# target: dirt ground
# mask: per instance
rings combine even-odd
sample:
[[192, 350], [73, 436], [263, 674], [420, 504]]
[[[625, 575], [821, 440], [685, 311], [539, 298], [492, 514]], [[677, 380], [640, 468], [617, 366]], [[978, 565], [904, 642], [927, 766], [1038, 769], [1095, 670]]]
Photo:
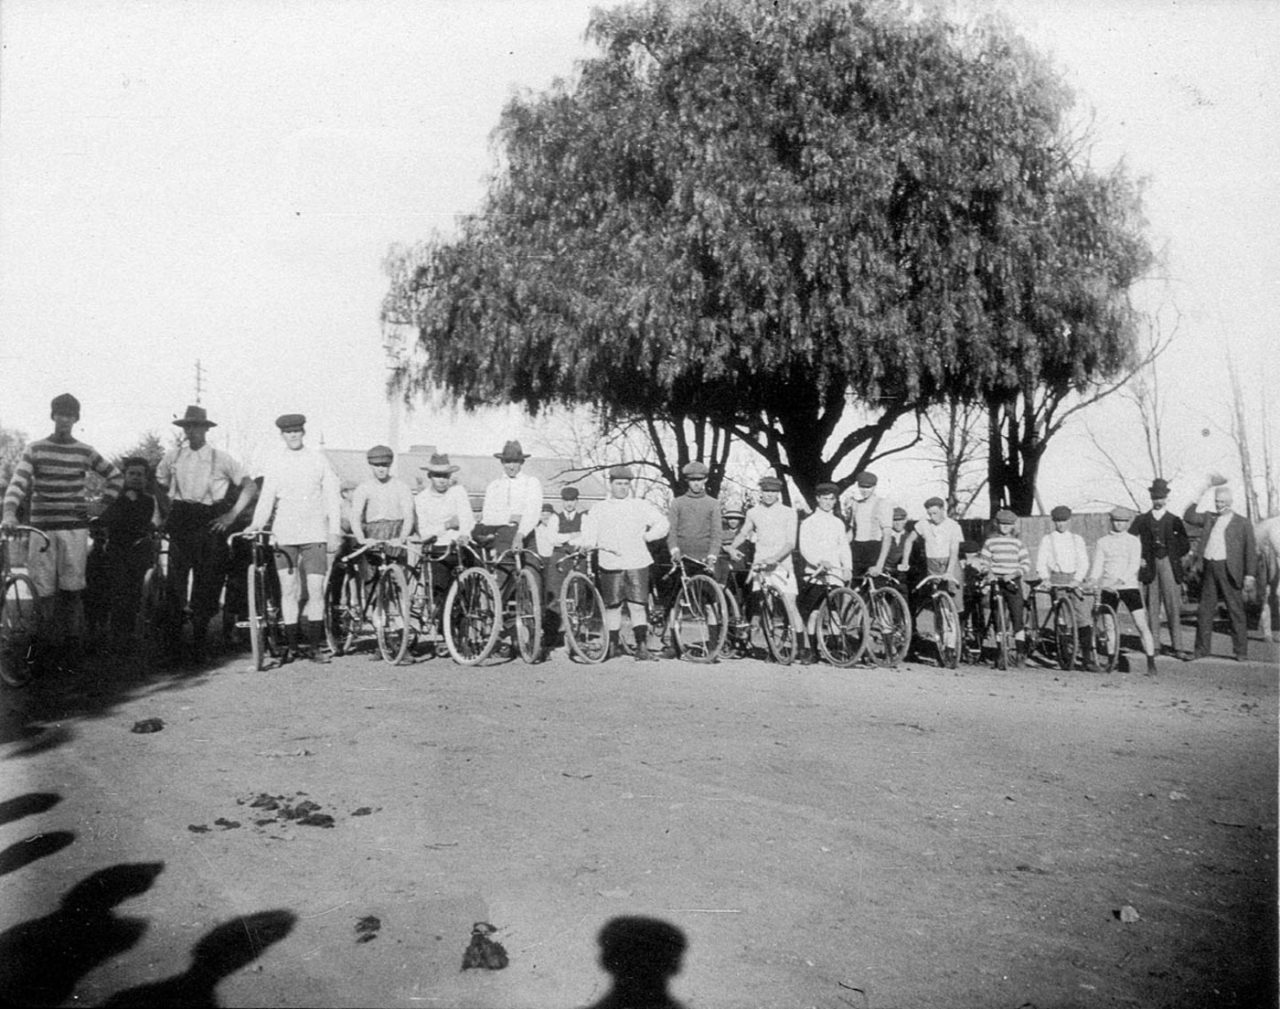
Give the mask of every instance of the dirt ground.
[[[1273, 1004], [1276, 978], [1277, 647], [1253, 637], [1253, 662], [1162, 660], [1159, 676], [909, 665], [896, 670], [778, 667], [757, 661], [573, 664], [560, 652], [548, 663], [463, 669], [441, 658], [393, 668], [362, 655], [252, 674], [244, 656], [228, 656], [197, 672], [153, 674], [105, 662], [4, 695], [0, 856], [0, 1000], [52, 1005], [392, 1006], [567, 1009], [604, 999], [611, 981], [598, 962], [597, 934], [614, 916], [648, 916], [678, 927], [688, 945], [669, 994], [689, 1009], [887, 1007], [1255, 1007]], [[505, 970], [460, 970], [474, 921], [489, 921], [510, 959]], [[131, 732], [144, 719], [162, 720], [159, 732]]]

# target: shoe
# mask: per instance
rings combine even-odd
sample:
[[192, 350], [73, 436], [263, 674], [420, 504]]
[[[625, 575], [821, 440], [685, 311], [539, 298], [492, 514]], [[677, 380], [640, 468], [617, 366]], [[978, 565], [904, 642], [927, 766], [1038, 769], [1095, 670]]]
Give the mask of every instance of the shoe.
[[659, 653], [662, 659], [672, 659], [679, 658], [676, 649], [671, 645], [665, 645]]
[[1184, 661], [1189, 662], [1193, 662], [1207, 657], [1207, 653], [1193, 652], [1185, 656]]
[[807, 666], [816, 664], [818, 660], [816, 655], [812, 648], [800, 648], [797, 658], [798, 664]]
[[317, 664], [330, 664], [332, 661], [332, 656], [323, 647], [312, 649], [309, 657], [311, 662]]
[[1157, 672], [1156, 660], [1154, 655], [1148, 655], [1146, 659], [1146, 676], [1155, 676]]
[[635, 661], [640, 662], [654, 662], [658, 661], [658, 656], [650, 652], [646, 644], [639, 644], [635, 654]]

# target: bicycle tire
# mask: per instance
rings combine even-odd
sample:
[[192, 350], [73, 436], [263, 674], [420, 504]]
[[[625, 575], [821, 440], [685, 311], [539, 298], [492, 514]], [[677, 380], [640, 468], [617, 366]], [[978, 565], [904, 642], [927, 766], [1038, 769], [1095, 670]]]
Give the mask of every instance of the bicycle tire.
[[26, 574], [15, 574], [6, 579], [0, 601], [0, 679], [10, 687], [19, 688], [29, 685], [35, 674], [31, 651], [38, 637], [40, 624], [39, 597], [32, 580]]
[[583, 572], [571, 571], [562, 584], [559, 596], [563, 630], [571, 659], [587, 664], [597, 664], [603, 661], [608, 651], [609, 638], [604, 621], [604, 603], [598, 589], [591, 578]]
[[767, 585], [763, 592], [760, 618], [768, 652], [775, 662], [784, 665], [790, 665], [795, 659], [798, 649], [797, 637], [781, 594], [773, 585]]
[[991, 618], [995, 641], [995, 668], [1001, 670], [1008, 670], [1010, 663], [1010, 639], [1009, 620], [1006, 603], [1001, 592], [997, 590], [994, 595]]
[[248, 626], [253, 670], [260, 671], [265, 668], [268, 652], [266, 641], [267, 604], [264, 571], [256, 564], [251, 564], [247, 572], [248, 588]]
[[1078, 653], [1078, 627], [1073, 605], [1066, 596], [1061, 596], [1055, 601], [1051, 615], [1053, 637], [1057, 663], [1062, 670], [1071, 671], [1075, 666]]
[[819, 607], [816, 624], [818, 650], [825, 661], [838, 668], [847, 668], [856, 664], [865, 653], [869, 634], [867, 608], [861, 597], [849, 588], [838, 586], [830, 590]]
[[324, 628], [328, 647], [335, 656], [341, 656], [351, 651], [357, 638], [362, 619], [361, 593], [362, 589], [359, 578], [342, 562], [338, 561], [331, 566], [326, 578], [324, 588]]
[[696, 574], [689, 577], [678, 593], [668, 619], [680, 658], [697, 663], [712, 663], [717, 660], [725, 642], [728, 628], [727, 607], [723, 590], [713, 578], [704, 574]]
[[958, 668], [962, 646], [962, 632], [958, 610], [952, 597], [945, 593], [939, 593], [934, 596], [934, 634], [940, 668], [953, 669]]
[[877, 663], [886, 667], [894, 667], [905, 659], [911, 640], [912, 625], [909, 608], [902, 594], [890, 586], [883, 586], [872, 591], [869, 609], [871, 621], [871, 647]]
[[381, 570], [377, 580], [373, 614], [373, 622], [378, 649], [385, 662], [395, 665], [402, 661], [408, 651], [411, 640], [410, 615], [408, 590], [403, 571], [397, 564]]
[[157, 567], [151, 567], [144, 576], [137, 621], [137, 633], [144, 661], [150, 664], [157, 663], [170, 649], [176, 649], [178, 628], [175, 624], [174, 604], [167, 576]]
[[501, 632], [498, 608], [499, 592], [496, 580], [485, 569], [474, 567], [460, 571], [450, 587], [445, 600], [444, 627], [446, 646], [453, 660], [461, 665], [472, 666], [484, 661], [494, 649]]
[[517, 651], [524, 662], [531, 664], [539, 661], [541, 656], [543, 625], [543, 607], [541, 581], [536, 571], [522, 567], [515, 575], [515, 582], [512, 592], [512, 634]]
[[1115, 609], [1108, 604], [1102, 602], [1094, 610], [1093, 617], [1095, 658], [1099, 672], [1110, 673], [1115, 667], [1120, 653], [1120, 636], [1118, 618]]
[[740, 658], [749, 652], [750, 626], [744, 622], [742, 606], [738, 599], [736, 592], [730, 589], [724, 589], [724, 595], [726, 606], [726, 619], [728, 624], [726, 638], [726, 648], [721, 652], [732, 658]]

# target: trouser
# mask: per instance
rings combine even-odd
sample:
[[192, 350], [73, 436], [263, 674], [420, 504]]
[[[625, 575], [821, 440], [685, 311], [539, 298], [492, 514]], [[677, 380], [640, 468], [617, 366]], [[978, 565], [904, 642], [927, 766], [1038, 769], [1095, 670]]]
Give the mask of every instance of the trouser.
[[1181, 608], [1181, 587], [1176, 577], [1171, 559], [1166, 556], [1155, 560], [1153, 580], [1143, 586], [1144, 604], [1147, 611], [1153, 640], [1158, 648], [1162, 604], [1169, 626], [1171, 647], [1176, 652], [1182, 651], [1182, 638], [1180, 622]]
[[1246, 617], [1241, 589], [1231, 583], [1225, 560], [1207, 560], [1204, 565], [1198, 612], [1195, 651], [1198, 656], [1210, 654], [1213, 628], [1219, 598], [1225, 604], [1231, 628], [1235, 656], [1239, 659], [1246, 659], [1248, 650]]
[[191, 582], [190, 603], [194, 630], [202, 637], [209, 619], [218, 612], [228, 559], [228, 549], [224, 535], [208, 527], [221, 510], [215, 507], [176, 501], [171, 511], [168, 526], [170, 532], [169, 583], [178, 607], [183, 604], [189, 577]]
[[127, 642], [132, 634], [138, 617], [144, 578], [152, 559], [151, 547], [149, 542], [122, 547], [109, 546], [106, 553], [106, 564], [110, 589], [109, 610], [112, 641], [119, 645]]

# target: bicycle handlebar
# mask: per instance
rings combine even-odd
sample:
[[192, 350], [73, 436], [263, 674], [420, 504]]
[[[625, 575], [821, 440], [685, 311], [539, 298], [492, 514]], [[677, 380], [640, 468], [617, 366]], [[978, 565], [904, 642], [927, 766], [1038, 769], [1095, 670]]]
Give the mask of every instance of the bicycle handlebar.
[[927, 576], [919, 582], [915, 589], [917, 591], [931, 583], [938, 582], [946, 582], [953, 586], [958, 587], [960, 583], [952, 576], [948, 574], [932, 574]]
[[0, 530], [0, 535], [4, 538], [13, 538], [22, 533], [33, 533], [37, 535], [44, 541], [39, 551], [43, 552], [47, 550], [51, 541], [47, 534], [41, 530], [29, 525], [16, 525], [11, 527], [5, 527]]

